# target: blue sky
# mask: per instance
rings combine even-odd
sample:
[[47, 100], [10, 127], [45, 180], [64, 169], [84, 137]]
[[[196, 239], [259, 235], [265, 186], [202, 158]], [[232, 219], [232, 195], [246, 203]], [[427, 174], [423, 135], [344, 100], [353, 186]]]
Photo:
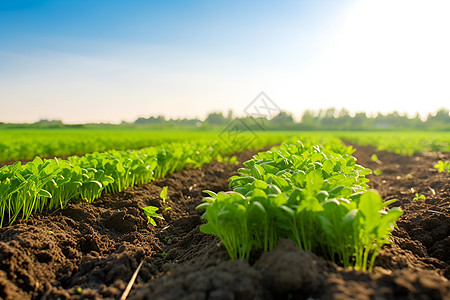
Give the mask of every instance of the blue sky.
[[364, 110], [369, 112], [398, 110], [404, 112], [432, 112], [450, 103], [450, 68], [448, 35], [450, 8], [448, 1], [381, 0], [305, 1], [119, 1], [90, 0], [65, 1], [0, 0], [0, 122], [34, 122], [41, 118], [60, 119], [69, 123], [134, 121], [137, 117], [163, 114], [169, 117], [205, 117], [208, 112], [233, 110], [237, 115], [262, 91], [266, 92], [281, 109], [292, 111], [297, 117], [306, 109], [345, 107], [353, 112]]

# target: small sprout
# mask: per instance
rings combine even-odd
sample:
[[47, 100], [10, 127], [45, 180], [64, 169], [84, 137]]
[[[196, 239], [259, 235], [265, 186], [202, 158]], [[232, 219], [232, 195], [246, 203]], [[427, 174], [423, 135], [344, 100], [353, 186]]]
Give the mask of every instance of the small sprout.
[[437, 164], [433, 166], [435, 167], [434, 168], [438, 170], [439, 173], [441, 173], [445, 171], [450, 172], [450, 161], [445, 161], [439, 160]]
[[376, 177], [377, 176], [382, 175], [382, 171], [378, 168], [374, 170], [373, 173]]
[[164, 204], [167, 198], [168, 200], [168, 186], [165, 186], [162, 190], [160, 194], [160, 197], [163, 201]]
[[409, 173], [405, 175], [405, 178], [410, 179], [414, 177]]
[[166, 212], [172, 209], [170, 208], [172, 207], [165, 207], [164, 210], [164, 212]]
[[378, 164], [382, 164], [382, 161], [379, 160], [377, 155], [376, 154], [372, 154], [371, 156], [371, 160], [377, 163]]
[[76, 290], [77, 293], [80, 294], [82, 293], [82, 288], [81, 287], [77, 287]]
[[415, 197], [412, 199], [415, 201], [422, 200], [426, 200], [426, 199], [425, 195], [421, 194], [415, 193]]
[[157, 225], [154, 219], [153, 218], [165, 219], [164, 218], [164, 217], [156, 213], [156, 211], [160, 208], [153, 206], [148, 206], [142, 208], [147, 217], [149, 223], [156, 227]]
[[164, 237], [164, 241], [167, 242], [170, 238], [171, 237], [168, 236]]
[[167, 253], [166, 252], [162, 252], [161, 256], [164, 258], [168, 257], [167, 256]]

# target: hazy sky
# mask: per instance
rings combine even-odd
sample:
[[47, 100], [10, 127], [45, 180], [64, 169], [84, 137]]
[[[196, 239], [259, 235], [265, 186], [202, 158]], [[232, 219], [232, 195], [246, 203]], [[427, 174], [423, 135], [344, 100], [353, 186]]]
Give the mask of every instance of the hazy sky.
[[243, 109], [263, 90], [281, 109], [292, 111], [297, 117], [306, 109], [345, 107], [351, 111], [384, 112], [394, 111], [431, 113], [442, 107], [450, 108], [450, 0], [389, 0], [227, 1], [57, 0], [0, 0], [0, 122], [34, 122], [41, 118], [60, 119], [67, 123], [132, 121], [139, 117], [163, 114], [169, 117], [205, 117], [208, 112], [233, 110], [236, 114], [244, 114]]

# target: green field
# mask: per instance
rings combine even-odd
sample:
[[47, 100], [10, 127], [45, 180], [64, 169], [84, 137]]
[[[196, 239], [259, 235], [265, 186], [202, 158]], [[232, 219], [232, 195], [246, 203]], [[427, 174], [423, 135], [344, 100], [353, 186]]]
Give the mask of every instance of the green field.
[[[0, 129], [0, 161], [7, 161], [32, 159], [36, 156], [47, 157], [77, 155], [94, 152], [100, 152], [108, 150], [121, 150], [136, 149], [158, 145], [169, 142], [192, 140], [210, 140], [219, 139], [229, 135], [228, 131], [213, 130], [163, 129], [159, 130], [151, 129], [132, 128], [128, 129], [122, 128], [110, 128], [106, 129]], [[405, 155], [411, 155], [415, 153], [426, 151], [450, 151], [450, 132], [422, 131], [313, 131], [306, 132], [290, 131], [255, 131], [251, 134], [251, 138], [263, 138], [267, 136], [278, 136], [280, 141], [290, 136], [300, 135], [309, 136], [325, 136], [332, 135], [358, 144], [375, 146], [380, 150], [385, 150]]]
[[362, 145], [368, 145], [375, 146], [379, 150], [384, 150], [402, 155], [414, 155], [412, 154], [428, 151], [441, 151], [450, 152], [450, 132], [440, 131], [366, 131], [364, 132], [339, 132], [335, 134], [340, 138]]
[[217, 137], [218, 132], [189, 131], [177, 130], [161, 130], [127, 129], [116, 128], [112, 129], [4, 129], [0, 130], [0, 161], [4, 161], [22, 159], [32, 159], [36, 156], [44, 157], [78, 155], [96, 151], [137, 149], [174, 141], [191, 140]]
[[[205, 210], [204, 218], [209, 222], [202, 227], [202, 232], [218, 235], [233, 259], [248, 259], [252, 250], [273, 250], [279, 238], [291, 238], [300, 249], [321, 253], [331, 260], [336, 258], [343, 266], [365, 270], [372, 268], [379, 249], [389, 242], [390, 232], [403, 211], [396, 208], [383, 212], [391, 201], [383, 202], [379, 195], [370, 191], [365, 176], [373, 172], [355, 163], [354, 147], [344, 145], [343, 141], [374, 146], [378, 149], [409, 155], [425, 151], [449, 151], [450, 132], [349, 132], [243, 131], [235, 130], [213, 131], [190, 130], [96, 129], [61, 129], [31, 130], [13, 129], [0, 132], [2, 160], [35, 159], [26, 163], [16, 161], [0, 168], [0, 227], [10, 225], [21, 219], [27, 219], [36, 213], [48, 213], [65, 207], [71, 202], [93, 202], [106, 193], [118, 193], [127, 188], [146, 183], [184, 169], [198, 168], [214, 160], [233, 164], [237, 161], [233, 154], [247, 150], [255, 150], [273, 146], [269, 151], [261, 152], [245, 163], [238, 176], [232, 177], [230, 183], [233, 192], [209, 193], [210, 197], [197, 207]], [[155, 206], [143, 207], [149, 222], [156, 226], [155, 218], [164, 218]], [[442, 170], [447, 168], [443, 161]]]
[[[0, 169], [0, 228], [4, 222], [12, 223], [18, 218], [27, 218], [36, 211], [52, 210], [66, 206], [69, 201], [79, 199], [91, 202], [100, 197], [102, 193], [116, 193], [134, 185], [147, 183], [171, 173], [186, 168], [197, 168], [214, 160], [231, 161], [228, 155], [248, 149], [260, 149], [266, 146], [279, 144], [293, 138], [312, 139], [323, 145], [332, 140], [336, 146], [343, 140], [358, 144], [375, 146], [379, 150], [385, 150], [405, 155], [426, 151], [450, 151], [450, 132], [421, 132], [417, 131], [387, 132], [312, 131], [308, 132], [284, 131], [241, 131], [231, 130], [213, 131], [191, 130], [161, 130], [121, 129], [11, 129], [0, 131], [1, 148], [0, 157], [2, 161], [13, 161]], [[13, 163], [14, 160], [34, 159], [24, 165], [20, 162]], [[64, 157], [50, 159], [45, 157]]]
[[[193, 132], [183, 135], [178, 132], [156, 132], [147, 138], [147, 142], [156, 146], [124, 151], [112, 149], [104, 152], [94, 152], [79, 156], [73, 155], [66, 159], [56, 158], [43, 159], [38, 156], [33, 160], [24, 164], [19, 161], [0, 168], [0, 228], [4, 222], [12, 223], [18, 218], [26, 219], [34, 213], [52, 210], [65, 207], [71, 200], [80, 200], [91, 202], [100, 197], [103, 192], [116, 193], [138, 184], [148, 183], [157, 178], [161, 178], [168, 174], [187, 168], [197, 168], [214, 160], [225, 161], [233, 163], [235, 158], [228, 158], [231, 154], [249, 149], [260, 149], [266, 146], [281, 143], [287, 136], [271, 133], [258, 136], [248, 132], [242, 132], [237, 135], [231, 132], [224, 134], [213, 132]], [[89, 135], [93, 138], [87, 143], [92, 145], [93, 149], [101, 149], [107, 146], [93, 136], [91, 131], [76, 134], [90, 134], [83, 137], [86, 142]], [[127, 138], [133, 142], [132, 135], [124, 131], [109, 132], [116, 138]], [[36, 135], [44, 141], [49, 142], [48, 136]], [[28, 157], [38, 154], [29, 149]], [[61, 155], [57, 148], [55, 148], [56, 155]], [[131, 148], [122, 144], [125, 149]]]

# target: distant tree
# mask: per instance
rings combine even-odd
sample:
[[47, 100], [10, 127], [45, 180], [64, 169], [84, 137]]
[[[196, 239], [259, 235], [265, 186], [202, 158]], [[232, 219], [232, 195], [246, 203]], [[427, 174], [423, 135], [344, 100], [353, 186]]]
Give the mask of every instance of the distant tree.
[[302, 116], [301, 120], [301, 124], [307, 126], [313, 126], [315, 122], [316, 119], [311, 110], [305, 110]]
[[201, 126], [202, 122], [198, 119], [189, 119], [186, 118], [182, 119], [178, 119], [172, 120], [173, 123], [179, 125], [196, 126]]
[[333, 107], [323, 110], [321, 116], [322, 114], [321, 124], [326, 127], [328, 128], [329, 127], [335, 126], [336, 122], [336, 109]]
[[166, 122], [165, 117], [161, 115], [157, 117], [150, 116], [152, 117], [146, 118], [141, 117], [137, 119], [134, 123], [138, 125], [153, 124], [161, 124], [165, 122]]
[[363, 129], [365, 126], [366, 128], [367, 120], [367, 116], [365, 112], [359, 112], [355, 114], [355, 115], [351, 120], [351, 129]]
[[350, 114], [348, 110], [344, 108], [342, 108], [338, 113], [337, 117], [336, 118], [336, 126], [338, 126], [340, 128], [348, 128], [351, 122], [351, 118]]
[[64, 123], [60, 120], [52, 120], [44, 119], [40, 119], [39, 121], [34, 124], [45, 124], [43, 125], [50, 124], [57, 124], [59, 125]]
[[441, 122], [443, 123], [450, 122], [450, 118], [449, 111], [448, 109], [443, 108], [439, 110], [438, 111], [433, 118], [436, 122]]
[[40, 119], [39, 121], [31, 125], [34, 127], [38, 127], [55, 128], [64, 127], [64, 125], [62, 121], [60, 120], [56, 120]]
[[227, 119], [224, 117], [222, 112], [213, 112], [209, 114], [205, 120], [205, 122], [211, 125], [224, 125], [227, 123]]
[[291, 114], [284, 111], [280, 111], [277, 115], [270, 120], [270, 124], [281, 126], [286, 126], [294, 124], [294, 120], [292, 115]]
[[450, 126], [450, 119], [449, 110], [445, 108], [441, 108], [443, 109], [438, 110], [435, 115], [429, 114], [425, 123], [428, 128], [437, 129], [442, 129], [449, 128]]
[[233, 118], [233, 112], [231, 109], [229, 110], [228, 111], [226, 119], [229, 121], [231, 121]]

